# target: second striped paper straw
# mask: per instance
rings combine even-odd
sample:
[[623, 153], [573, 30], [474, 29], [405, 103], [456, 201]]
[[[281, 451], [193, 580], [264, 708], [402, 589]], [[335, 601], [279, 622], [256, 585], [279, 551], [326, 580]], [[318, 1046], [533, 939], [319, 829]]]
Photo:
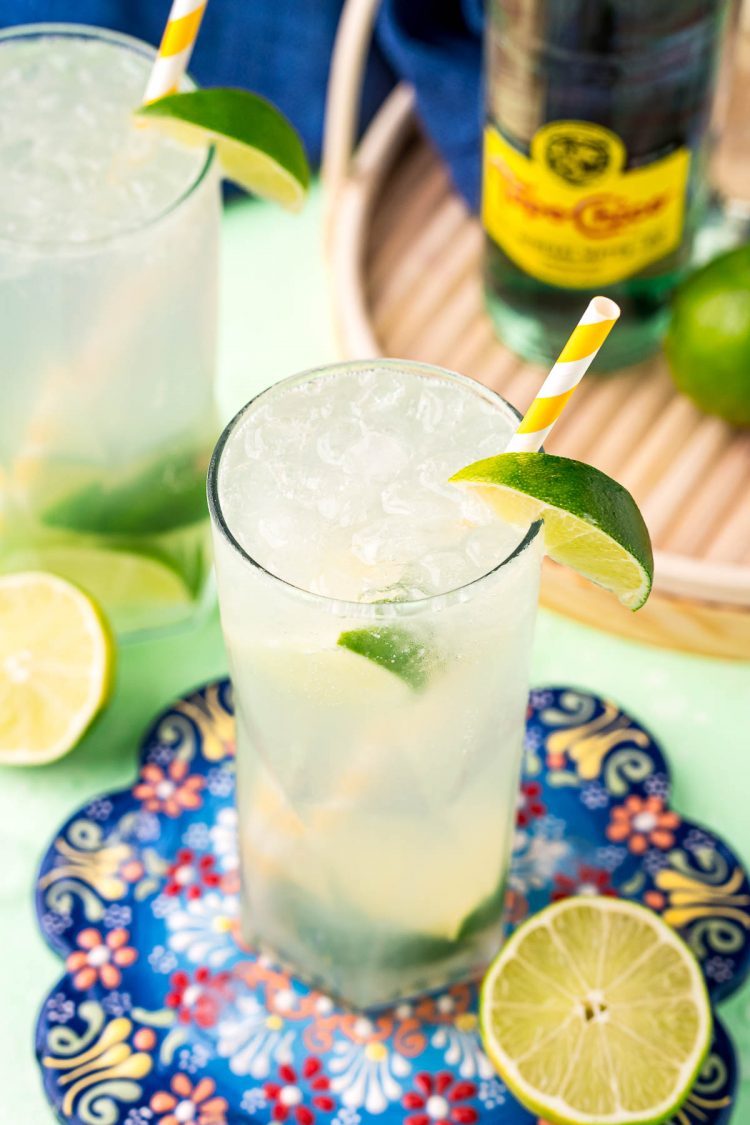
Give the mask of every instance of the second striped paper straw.
[[620, 308], [609, 298], [598, 296], [592, 299], [557, 360], [507, 446], [506, 452], [533, 452], [538, 451], [620, 315]]
[[162, 39], [149, 79], [144, 96], [144, 104], [178, 91], [181, 80], [185, 73], [190, 59], [208, 0], [173, 0], [172, 6]]

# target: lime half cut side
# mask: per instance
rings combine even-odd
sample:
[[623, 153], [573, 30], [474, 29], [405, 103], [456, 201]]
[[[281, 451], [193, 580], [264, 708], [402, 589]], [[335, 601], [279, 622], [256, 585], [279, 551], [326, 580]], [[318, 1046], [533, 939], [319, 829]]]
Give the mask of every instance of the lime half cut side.
[[551, 905], [521, 926], [509, 939], [485, 976], [480, 1001], [480, 1027], [485, 1049], [504, 1082], [530, 1111], [554, 1125], [655, 1125], [671, 1118], [690, 1093], [709, 1049], [712, 1031], [710, 1002], [699, 964], [681, 938], [657, 915], [631, 902], [609, 898], [577, 897]]
[[155, 125], [161, 132], [189, 146], [215, 146], [220, 166], [226, 177], [248, 191], [276, 202], [291, 210], [298, 210], [304, 201], [310, 177], [309, 168], [301, 140], [290, 122], [267, 100], [245, 89], [218, 87], [169, 95], [141, 107], [136, 112], [136, 117]]
[[114, 648], [109, 631], [96, 604], [81, 590], [57, 576], [42, 572], [22, 572], [0, 577], [0, 763], [10, 765], [39, 765], [61, 757], [76, 745], [109, 696], [114, 662]]
[[545, 548], [550, 557], [614, 593], [625, 606], [633, 610], [640, 608], [648, 598], [653, 581], [653, 553], [649, 533], [642, 515], [633, 497], [622, 485], [592, 466], [569, 458], [534, 452], [530, 453], [505, 453], [476, 462], [462, 469], [451, 478], [454, 483], [476, 489], [506, 522], [522, 525], [541, 519], [544, 523]]

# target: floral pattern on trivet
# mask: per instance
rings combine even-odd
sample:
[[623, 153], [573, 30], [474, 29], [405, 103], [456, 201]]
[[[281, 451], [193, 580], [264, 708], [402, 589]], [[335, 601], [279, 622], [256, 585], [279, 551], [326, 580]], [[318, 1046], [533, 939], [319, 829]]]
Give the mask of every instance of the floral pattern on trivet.
[[[73, 1125], [224, 1125], [241, 1121], [305, 1125], [537, 1125], [493, 1073], [477, 1034], [475, 986], [460, 985], [377, 1014], [355, 1015], [295, 980], [283, 967], [242, 947], [239, 934], [233, 718], [230, 685], [222, 680], [180, 700], [157, 720], [143, 743], [139, 776], [132, 788], [91, 801], [65, 824], [44, 856], [37, 884], [37, 913], [45, 938], [66, 963], [66, 973], [43, 1004], [35, 1037], [45, 1090], [61, 1121]], [[750, 944], [750, 886], [738, 859], [714, 834], [685, 820], [669, 806], [670, 780], [664, 757], [648, 732], [613, 703], [570, 689], [542, 689], [531, 693], [506, 915], [513, 925], [548, 902], [576, 893], [618, 895], [646, 902], [679, 930], [698, 956], [714, 1001], [734, 991], [747, 975]], [[732, 1045], [718, 1020], [711, 1054], [675, 1125], [725, 1125], [738, 1079]]]

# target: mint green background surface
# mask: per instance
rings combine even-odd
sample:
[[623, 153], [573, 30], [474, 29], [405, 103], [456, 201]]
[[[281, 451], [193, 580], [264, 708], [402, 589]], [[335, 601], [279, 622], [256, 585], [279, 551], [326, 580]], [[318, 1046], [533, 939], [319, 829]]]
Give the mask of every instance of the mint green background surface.
[[[115, 695], [109, 708], [80, 746], [63, 761], [35, 770], [0, 768], [0, 1121], [13, 1125], [43, 1125], [53, 1119], [42, 1092], [31, 1043], [38, 1006], [61, 972], [61, 964], [41, 940], [32, 915], [32, 886], [40, 855], [59, 824], [92, 795], [132, 783], [138, 740], [156, 712], [177, 695], [226, 672], [226, 665], [216, 610], [194, 631], [121, 650]], [[537, 630], [532, 683], [567, 684], [605, 694], [634, 712], [660, 740], [672, 764], [676, 785], [674, 807], [724, 834], [750, 866], [750, 665], [707, 660], [640, 646], [576, 625], [542, 610]], [[219, 397], [222, 416], [226, 420], [256, 392], [285, 375], [338, 358], [328, 310], [326, 273], [321, 252], [320, 196], [317, 190], [303, 216], [288, 216], [262, 204], [247, 201], [230, 207], [225, 220]], [[742, 1053], [747, 1080], [734, 1122], [750, 1120], [750, 988], [722, 1008]]]

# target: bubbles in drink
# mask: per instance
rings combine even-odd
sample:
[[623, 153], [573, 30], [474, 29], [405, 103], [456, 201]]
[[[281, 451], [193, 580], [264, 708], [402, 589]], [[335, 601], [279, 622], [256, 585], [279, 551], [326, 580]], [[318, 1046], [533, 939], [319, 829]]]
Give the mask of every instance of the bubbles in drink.
[[468, 395], [465, 388], [428, 376], [406, 378], [395, 369], [374, 367], [357, 372], [325, 376], [254, 404], [247, 425], [239, 424], [224, 455], [219, 486], [224, 516], [246, 552], [269, 571], [300, 587], [346, 600], [410, 600], [446, 592], [480, 577], [513, 552], [523, 533], [500, 522], [480, 499], [448, 483], [451, 474], [472, 461], [503, 449], [512, 428], [511, 419], [480, 391]]
[[0, 44], [0, 99], [4, 108], [0, 122], [0, 236], [14, 240], [82, 243], [136, 228], [166, 211], [195, 182], [206, 159], [205, 152], [185, 148], [133, 123], [132, 112], [140, 104], [150, 68], [150, 58], [112, 43], [47, 34]]

